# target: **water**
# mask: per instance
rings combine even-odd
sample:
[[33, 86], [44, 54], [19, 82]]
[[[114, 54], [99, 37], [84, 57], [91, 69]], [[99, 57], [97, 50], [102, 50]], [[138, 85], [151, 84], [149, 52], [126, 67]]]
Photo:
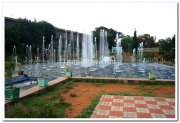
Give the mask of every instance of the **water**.
[[[84, 62], [82, 65], [80, 62], [74, 62], [70, 61], [67, 63], [62, 63], [58, 62], [54, 63], [55, 68], [51, 68], [49, 63], [46, 63], [46, 68], [41, 67], [42, 65], [40, 62], [39, 65], [38, 71], [40, 71], [42, 75], [46, 76], [55, 77], [55, 78], [59, 77], [63, 77], [64, 75], [65, 68], [60, 68], [62, 67], [58, 64], [63, 64], [67, 65], [71, 68], [73, 75], [73, 76], [84, 77], [103, 77], [122, 78], [148, 78], [148, 74], [152, 69], [154, 70], [156, 75], [157, 75], [157, 79], [170, 79], [175, 80], [175, 68], [173, 67], [168, 66], [155, 63], [136, 63], [136, 66], [133, 67], [132, 63], [123, 63], [120, 65], [113, 61], [107, 62], [101, 62], [93, 61], [86, 64], [92, 64], [89, 66], [84, 66]], [[35, 66], [33, 63], [31, 68], [35, 68], [33, 73], [31, 70], [27, 69], [23, 72], [28, 75], [31, 73], [35, 74], [32, 76], [37, 76], [37, 69], [33, 66]], [[141, 70], [142, 66], [144, 71]]]
[[89, 61], [93, 61], [94, 56], [93, 55], [93, 39], [92, 34], [88, 35], [90, 34], [83, 34], [82, 49], [82, 60], [84, 64], [87, 64], [91, 62]]
[[62, 43], [62, 36], [60, 35], [58, 46], [58, 54], [59, 62], [61, 62], [61, 55]]
[[43, 37], [42, 50], [42, 54], [43, 64], [44, 62], [45, 50], [45, 44], [44, 46], [45, 41], [45, 37], [43, 35]]
[[108, 43], [107, 40], [107, 32], [105, 30], [101, 29], [100, 32], [100, 38], [99, 51], [99, 56], [100, 60], [102, 60], [103, 62], [104, 58], [105, 57], [109, 57]]
[[80, 61], [78, 60], [80, 60], [79, 57], [80, 57], [79, 54], [80, 56], [79, 49], [79, 34], [77, 33], [76, 46], [76, 60]]

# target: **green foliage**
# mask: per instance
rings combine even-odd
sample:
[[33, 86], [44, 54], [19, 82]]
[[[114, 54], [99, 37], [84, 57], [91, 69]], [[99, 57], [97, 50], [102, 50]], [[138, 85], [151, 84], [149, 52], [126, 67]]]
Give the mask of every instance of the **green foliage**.
[[69, 86], [68, 81], [66, 81], [66, 82], [52, 86], [48, 87], [45, 89], [31, 95], [27, 97], [21, 99], [17, 102], [13, 106], [6, 110], [5, 115], [6, 118], [62, 118], [66, 117], [65, 110], [71, 107], [71, 104], [65, 103], [63, 97], [59, 92], [59, 90], [68, 89], [65, 87]]
[[12, 80], [12, 76], [15, 69], [15, 63], [10, 61], [9, 62], [5, 62], [5, 78], [6, 78], [8, 82], [8, 86], [9, 84], [12, 89], [12, 83], [13, 85]]
[[20, 53], [22, 54], [20, 55], [25, 55], [25, 49], [26, 45], [32, 45], [32, 50], [33, 52], [37, 51], [35, 49], [39, 47], [41, 47], [42, 43], [42, 37], [45, 36], [45, 45], [47, 45], [49, 44], [51, 39], [51, 35], [54, 35], [55, 38], [55, 29], [53, 25], [45, 21], [35, 22], [37, 21], [31, 21], [25, 18], [25, 19], [18, 18], [15, 25], [11, 27], [5, 27], [5, 50], [7, 54], [7, 55], [12, 54], [12, 47], [15, 45], [17, 49], [17, 54]]
[[74, 94], [70, 94], [71, 97], [77, 97], [77, 94], [73, 93]]
[[127, 37], [122, 38], [121, 43], [122, 47], [125, 52], [132, 52], [132, 44], [133, 38], [129, 36], [125, 36]]
[[138, 42], [137, 37], [136, 30], [135, 28], [134, 35], [132, 45], [132, 51], [135, 47], [136, 51], [136, 57], [137, 55]]
[[175, 35], [171, 38], [161, 39], [158, 41], [158, 45], [160, 49], [160, 53], [163, 57], [163, 59], [165, 59], [167, 61], [172, 61], [170, 60], [175, 59]]
[[21, 63], [18, 63], [17, 66], [17, 71], [23, 71], [24, 67], [25, 66]]
[[93, 31], [93, 40], [96, 36], [97, 45], [97, 49], [99, 52], [99, 48], [100, 36], [100, 30], [103, 29], [107, 31], [107, 39], [109, 46], [109, 50], [112, 50], [112, 47], [115, 46], [116, 46], [116, 42], [114, 40], [116, 36], [116, 33], [123, 34], [121, 32], [117, 32], [117, 31], [111, 28], [109, 29], [105, 27], [101, 26], [102, 27], [98, 27], [94, 30], [96, 31]]
[[143, 42], [144, 48], [149, 48], [156, 47], [155, 40], [155, 38], [154, 37], [149, 35], [150, 34], [142, 34], [144, 35], [140, 35], [137, 37], [138, 43]]

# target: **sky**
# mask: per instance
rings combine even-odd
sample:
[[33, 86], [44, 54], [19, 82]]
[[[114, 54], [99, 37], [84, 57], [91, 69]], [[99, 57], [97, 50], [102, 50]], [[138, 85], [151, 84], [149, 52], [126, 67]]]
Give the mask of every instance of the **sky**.
[[84, 33], [88, 33], [96, 28], [96, 27], [103, 26], [114, 29], [117, 31], [124, 33], [122, 34], [133, 36], [135, 27], [137, 31], [137, 35], [148, 34], [152, 36], [156, 36], [157, 39], [164, 39], [168, 37], [172, 37], [173, 35], [177, 33], [177, 3], [175, 2], [119, 2], [115, 1], [111, 2], [109, 1], [101, 2], [103, 1], [95, 2], [96, 1], [90, 2], [67, 2], [63, 1], [59, 2], [47, 2], [3, 2], [3, 16], [15, 18], [26, 18], [32, 20], [36, 19], [38, 21], [44, 20], [50, 23], [59, 28], [76, 31]]

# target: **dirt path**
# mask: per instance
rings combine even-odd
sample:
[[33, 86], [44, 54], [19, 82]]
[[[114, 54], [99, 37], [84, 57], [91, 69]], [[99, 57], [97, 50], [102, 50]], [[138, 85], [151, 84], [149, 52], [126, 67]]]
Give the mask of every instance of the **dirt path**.
[[[62, 94], [64, 98], [64, 101], [71, 104], [72, 105], [70, 109], [66, 110], [66, 112], [69, 118], [74, 117], [75, 117], [80, 114], [83, 109], [90, 105], [93, 98], [99, 95], [110, 93], [115, 94], [125, 93], [128, 94], [142, 95], [144, 93], [141, 85], [127, 85], [113, 84], [109, 84], [97, 86], [97, 85], [91, 83], [81, 82], [77, 82], [73, 83], [74, 88], [63, 94]], [[155, 94], [155, 96], [164, 96], [175, 95], [175, 88], [172, 86], [149, 86], [145, 87], [146, 90], [151, 91], [151, 93]], [[73, 98], [72, 95], [75, 95]]]

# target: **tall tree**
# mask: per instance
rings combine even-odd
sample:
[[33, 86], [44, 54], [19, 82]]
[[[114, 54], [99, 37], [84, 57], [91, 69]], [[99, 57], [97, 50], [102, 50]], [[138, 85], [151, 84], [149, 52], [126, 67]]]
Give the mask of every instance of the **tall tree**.
[[134, 35], [132, 45], [132, 49], [134, 49], [135, 47], [136, 51], [136, 57], [137, 55], [138, 43], [137, 38], [137, 34], [135, 33], [137, 33], [135, 28]]

